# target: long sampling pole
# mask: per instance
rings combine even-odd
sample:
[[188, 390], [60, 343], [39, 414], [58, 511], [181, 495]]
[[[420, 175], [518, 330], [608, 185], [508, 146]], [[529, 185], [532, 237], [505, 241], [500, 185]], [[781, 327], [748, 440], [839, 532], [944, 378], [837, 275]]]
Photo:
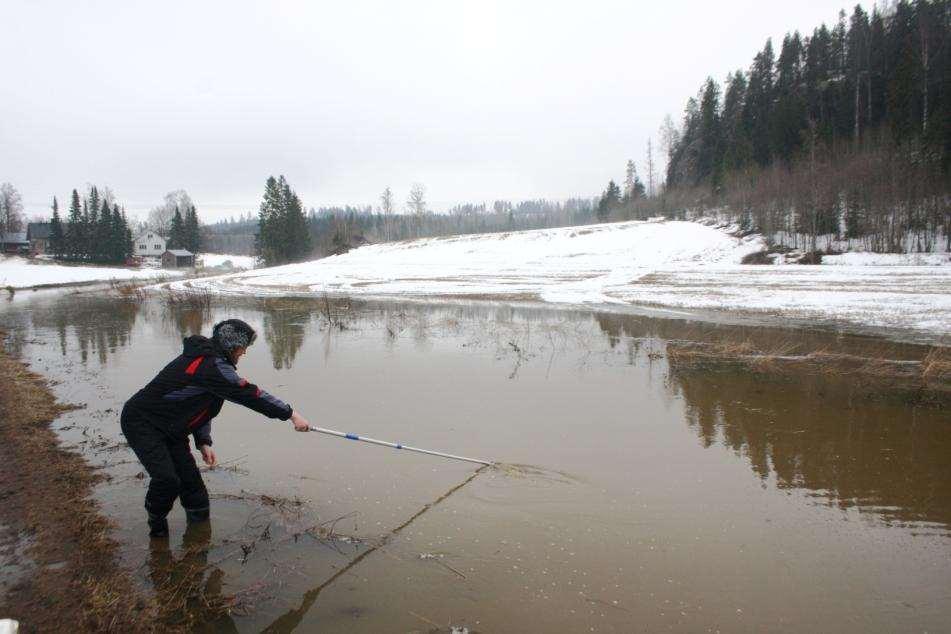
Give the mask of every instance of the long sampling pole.
[[424, 449], [387, 441], [360, 436], [353, 434], [314, 426], [310, 426], [310, 430], [316, 432], [335, 436], [351, 440], [359, 441], [408, 451], [426, 454], [451, 459], [486, 465], [492, 465], [493, 463], [484, 460], [471, 458], [430, 450]]

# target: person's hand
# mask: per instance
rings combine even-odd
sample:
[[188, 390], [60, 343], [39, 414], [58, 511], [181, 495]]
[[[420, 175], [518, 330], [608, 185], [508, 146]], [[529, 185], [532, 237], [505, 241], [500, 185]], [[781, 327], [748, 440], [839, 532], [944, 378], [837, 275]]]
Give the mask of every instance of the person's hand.
[[200, 448], [201, 455], [205, 464], [212, 468], [216, 466], [217, 462], [216, 456], [214, 451], [211, 446], [207, 445], [202, 445]]
[[292, 415], [290, 420], [293, 424], [296, 431], [301, 432], [305, 432], [310, 431], [310, 425], [308, 421], [302, 416], [295, 411]]

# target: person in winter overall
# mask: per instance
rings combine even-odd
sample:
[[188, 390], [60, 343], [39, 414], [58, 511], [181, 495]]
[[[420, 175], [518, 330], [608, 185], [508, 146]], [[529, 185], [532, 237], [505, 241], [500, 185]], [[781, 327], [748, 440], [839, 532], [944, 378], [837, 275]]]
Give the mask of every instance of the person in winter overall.
[[255, 330], [242, 320], [230, 319], [216, 324], [211, 339], [198, 335], [185, 338], [182, 354], [168, 364], [149, 383], [126, 402], [121, 413], [121, 428], [130, 446], [151, 478], [145, 500], [151, 537], [164, 537], [168, 535], [167, 515], [178, 497], [190, 523], [209, 519], [209, 497], [189, 445], [190, 434], [206, 465], [213, 466], [217, 463], [210, 432], [211, 420], [220, 412], [224, 399], [240, 404], [271, 418], [291, 421], [297, 431], [309, 431], [309, 422], [284, 402], [238, 376], [236, 369], [237, 362], [256, 338]]

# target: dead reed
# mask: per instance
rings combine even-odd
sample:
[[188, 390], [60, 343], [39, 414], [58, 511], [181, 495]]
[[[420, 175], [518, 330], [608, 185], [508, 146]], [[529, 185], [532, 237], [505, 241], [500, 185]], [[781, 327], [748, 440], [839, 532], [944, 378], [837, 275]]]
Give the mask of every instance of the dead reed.
[[147, 298], [148, 292], [143, 284], [132, 281], [121, 281], [113, 279], [110, 283], [111, 290], [119, 296], [123, 298], [137, 301], [141, 301]]
[[850, 382], [857, 386], [883, 393], [917, 393], [924, 402], [936, 399], [941, 402], [951, 397], [951, 349], [933, 346], [919, 359], [895, 359], [816, 350], [802, 350], [800, 345], [792, 341], [780, 341], [771, 346], [757, 346], [748, 341], [710, 343], [692, 342], [671, 342], [666, 346], [671, 369], [682, 371], [746, 370], [772, 376], [814, 375]]
[[349, 297], [335, 299], [331, 299], [329, 295], [325, 293], [322, 297], [318, 307], [319, 314], [331, 329], [344, 330], [348, 328], [347, 320], [352, 312], [352, 304]]
[[204, 312], [210, 310], [212, 299], [212, 294], [206, 289], [189, 287], [189, 290], [167, 290], [163, 293], [162, 298], [165, 305], [170, 308], [200, 311]]

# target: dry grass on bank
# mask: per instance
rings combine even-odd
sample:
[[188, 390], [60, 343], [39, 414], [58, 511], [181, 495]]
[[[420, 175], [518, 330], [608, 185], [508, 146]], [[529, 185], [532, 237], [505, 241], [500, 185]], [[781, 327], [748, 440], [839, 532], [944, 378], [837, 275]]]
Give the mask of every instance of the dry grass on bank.
[[231, 611], [235, 597], [206, 591], [208, 566], [185, 566], [186, 570], [174, 570], [169, 584], [159, 584], [153, 597], [141, 591], [130, 574], [119, 565], [118, 545], [111, 536], [112, 526], [92, 497], [93, 488], [101, 477], [80, 454], [63, 448], [49, 423], [64, 412], [76, 408], [57, 403], [44, 380], [0, 348], [0, 529], [6, 542], [13, 543], [26, 536], [28, 544], [19, 559], [7, 563], [27, 569], [22, 579], [0, 596], [0, 616], [20, 620], [22, 632], [71, 631], [123, 632], [190, 631]]
[[712, 343], [686, 342], [668, 343], [667, 352], [672, 369], [684, 370], [741, 369], [772, 376], [816, 375], [845, 380], [880, 393], [897, 392], [919, 394], [925, 401], [937, 399], [942, 402], [951, 398], [951, 348], [933, 347], [920, 359], [897, 360], [880, 357], [827, 352], [822, 350], [801, 351], [795, 342], [778, 342], [769, 347], [757, 346], [748, 341]]
[[207, 289], [198, 289], [191, 286], [190, 281], [183, 284], [191, 290], [185, 291], [177, 291], [167, 290], [162, 293], [162, 298], [166, 306], [173, 308], [183, 308], [191, 310], [196, 310], [205, 311], [209, 310], [212, 302], [212, 295]]
[[139, 300], [144, 300], [148, 294], [142, 283], [138, 283], [134, 281], [122, 281], [112, 280], [111, 287], [114, 292], [121, 297], [128, 299]]
[[48, 424], [69, 407], [56, 403], [44, 380], [0, 350], [0, 487], [5, 493], [0, 508], [0, 522], [13, 535], [29, 535], [30, 544], [25, 553], [32, 570], [3, 597], [2, 615], [20, 620], [23, 631], [60, 631], [73, 628], [91, 631], [148, 631], [154, 628], [155, 604], [136, 592], [132, 580], [118, 565], [117, 545], [110, 536], [110, 525], [90, 496], [98, 477], [80, 455], [62, 448]]

